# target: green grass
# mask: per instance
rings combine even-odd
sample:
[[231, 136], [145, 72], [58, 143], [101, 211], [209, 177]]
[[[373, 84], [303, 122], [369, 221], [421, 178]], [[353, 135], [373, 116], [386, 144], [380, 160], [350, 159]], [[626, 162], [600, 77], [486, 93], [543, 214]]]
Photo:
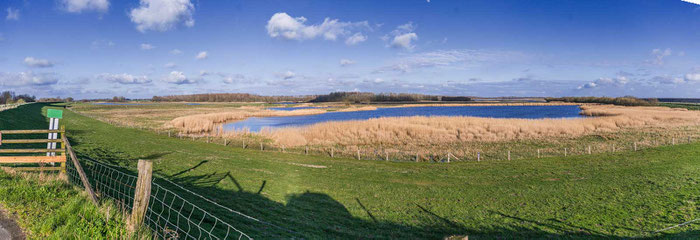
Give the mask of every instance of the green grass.
[[690, 110], [700, 110], [700, 104], [696, 103], [659, 103], [660, 106], [662, 106], [674, 108], [684, 108]]
[[[700, 238], [700, 225], [694, 224], [657, 234], [653, 231], [700, 217], [700, 156], [700, 143], [661, 147], [635, 152], [507, 161], [464, 162], [447, 164], [429, 163], [401, 163], [344, 159], [257, 151], [171, 138], [147, 131], [113, 126], [66, 111], [63, 121], [79, 154], [110, 163], [133, 167], [138, 159], [153, 159], [155, 171], [223, 205], [294, 231], [290, 233], [242, 223], [228, 211], [220, 210], [193, 197], [188, 198], [257, 238], [302, 237], [312, 239], [404, 238], [413, 239], [441, 239], [448, 236], [467, 236], [471, 239], [514, 238], [523, 239], [580, 238], [629, 238], [633, 237], [691, 239]], [[43, 105], [33, 104], [11, 110], [37, 116]], [[327, 168], [310, 168], [299, 164], [321, 165]], [[42, 117], [26, 116], [37, 121]]]
[[29, 239], [119, 239], [128, 236], [121, 212], [107, 201], [98, 207], [89, 202], [85, 194], [80, 193], [78, 189], [55, 177], [49, 177], [41, 180], [37, 175], [25, 176], [16, 176], [0, 171], [0, 203], [11, 213], [15, 215], [19, 224]]

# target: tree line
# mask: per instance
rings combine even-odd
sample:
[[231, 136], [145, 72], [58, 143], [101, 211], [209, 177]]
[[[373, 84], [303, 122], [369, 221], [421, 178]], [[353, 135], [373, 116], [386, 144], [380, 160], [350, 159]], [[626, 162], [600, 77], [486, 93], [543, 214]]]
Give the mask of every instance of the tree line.
[[407, 102], [430, 101], [471, 101], [471, 97], [457, 96], [448, 96], [430, 95], [420, 94], [398, 93], [382, 93], [378, 94], [367, 92], [333, 92], [329, 94], [316, 96], [311, 102], [351, 102], [358, 103], [381, 102]]
[[625, 106], [653, 106], [658, 105], [658, 100], [654, 98], [642, 99], [644, 98], [638, 98], [631, 96], [625, 96], [623, 97], [618, 97], [614, 98], [610, 97], [570, 97], [548, 98], [544, 98], [548, 102], [552, 102], [556, 101], [561, 102], [586, 103], [594, 103], [609, 104]]
[[151, 101], [160, 102], [305, 102], [311, 100], [315, 96], [266, 96], [244, 93], [213, 93], [209, 94], [201, 94], [181, 95], [159, 96], [154, 96]]
[[9, 104], [20, 103], [33, 102], [37, 101], [35, 96], [31, 96], [27, 94], [23, 94], [17, 95], [15, 92], [11, 91], [3, 91], [0, 95], [0, 104]]

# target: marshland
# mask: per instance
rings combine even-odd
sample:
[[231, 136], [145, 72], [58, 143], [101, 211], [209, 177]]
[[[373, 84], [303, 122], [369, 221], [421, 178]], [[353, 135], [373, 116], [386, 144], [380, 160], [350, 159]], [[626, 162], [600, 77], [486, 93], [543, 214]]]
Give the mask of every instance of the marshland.
[[[634, 150], [638, 148], [672, 144], [700, 137], [700, 113], [683, 108], [660, 106], [656, 103], [630, 104], [644, 106], [628, 106], [612, 105], [613, 100], [601, 99], [597, 102], [590, 99], [580, 99], [580, 103], [559, 99], [537, 102], [517, 100], [506, 101], [435, 102], [368, 103], [350, 102], [300, 102], [289, 104], [253, 102], [217, 103], [156, 102], [115, 105], [88, 103], [71, 105], [77, 112], [114, 124], [146, 129], [175, 137], [186, 138], [248, 148], [328, 155], [343, 155], [363, 159], [410, 161], [444, 161], [448, 158], [453, 161], [484, 159], [496, 160]], [[626, 103], [634, 100], [618, 100]]]

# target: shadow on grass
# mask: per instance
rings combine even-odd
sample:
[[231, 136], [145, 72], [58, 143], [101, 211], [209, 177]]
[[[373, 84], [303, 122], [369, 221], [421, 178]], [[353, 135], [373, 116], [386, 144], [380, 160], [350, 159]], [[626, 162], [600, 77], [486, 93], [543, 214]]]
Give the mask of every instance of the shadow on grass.
[[[154, 181], [220, 218], [254, 238], [263, 239], [297, 238], [310, 239], [441, 239], [452, 236], [467, 236], [471, 239], [492, 239], [496, 238], [517, 239], [549, 239], [553, 238], [584, 239], [596, 238], [603, 239], [620, 239], [621, 237], [569, 224], [555, 219], [535, 220], [496, 211], [490, 213], [516, 223], [484, 228], [473, 228], [439, 215], [427, 207], [415, 204], [415, 211], [421, 214], [403, 223], [390, 222], [379, 219], [364, 205], [359, 197], [354, 198], [359, 207], [367, 213], [368, 218], [354, 217], [344, 205], [326, 194], [308, 191], [301, 193], [287, 195], [285, 203], [274, 201], [266, 197], [264, 191], [266, 184], [276, 184], [263, 179], [259, 188], [245, 190], [231, 172], [212, 172], [196, 175], [191, 172], [208, 163], [207, 159], [203, 160], [170, 176], [167, 178], [222, 205], [266, 222], [262, 223], [243, 217], [223, 208], [217, 206], [157, 178]], [[145, 156], [134, 156], [102, 146], [85, 144], [78, 156], [88, 157], [110, 164], [134, 167], [137, 159], [151, 159], [156, 160], [170, 153], [167, 152], [152, 154]], [[683, 239], [697, 237], [700, 231], [694, 230], [673, 234], [658, 235], [654, 237]], [[45, 105], [36, 104], [18, 108], [33, 112], [38, 111]], [[224, 181], [230, 181], [237, 188], [232, 190], [223, 189], [217, 185]], [[134, 170], [124, 170], [135, 176]], [[45, 121], [42, 116], [34, 121]], [[1, 124], [5, 118], [0, 117]], [[90, 134], [84, 131], [79, 134]]]

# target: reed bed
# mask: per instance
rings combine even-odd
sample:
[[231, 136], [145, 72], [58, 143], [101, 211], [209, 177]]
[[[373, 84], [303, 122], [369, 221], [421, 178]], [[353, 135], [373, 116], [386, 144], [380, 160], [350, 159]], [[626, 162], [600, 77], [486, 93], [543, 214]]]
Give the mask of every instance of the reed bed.
[[274, 140], [276, 144], [288, 146], [319, 145], [412, 145], [416, 143], [445, 144], [452, 144], [471, 141], [488, 142], [552, 138], [570, 138], [598, 132], [612, 132], [627, 128], [650, 127], [670, 127], [690, 125], [695, 126], [700, 125], [700, 112], [662, 107], [623, 107], [604, 105], [582, 106], [582, 114], [588, 116], [597, 116], [590, 118], [564, 119], [508, 119], [465, 117], [427, 117], [419, 116], [411, 117], [379, 118], [360, 121], [327, 122], [305, 127], [286, 128], [260, 131], [262, 135]]

